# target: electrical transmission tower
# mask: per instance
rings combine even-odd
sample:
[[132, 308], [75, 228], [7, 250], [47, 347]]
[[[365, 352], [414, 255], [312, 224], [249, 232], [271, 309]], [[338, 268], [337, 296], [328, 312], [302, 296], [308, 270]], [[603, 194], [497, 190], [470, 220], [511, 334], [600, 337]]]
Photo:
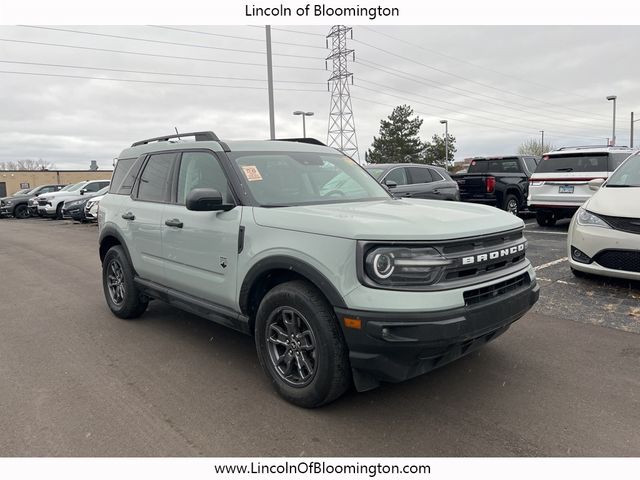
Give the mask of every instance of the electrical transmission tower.
[[352, 27], [336, 25], [331, 28], [326, 41], [327, 49], [331, 40], [331, 54], [325, 59], [332, 62], [332, 73], [328, 81], [328, 86], [331, 93], [328, 133], [328, 145], [359, 161], [356, 133], [349, 87], [349, 81], [353, 82], [353, 74], [348, 71], [347, 64], [347, 58], [350, 54], [355, 61], [355, 53], [353, 49], [348, 49], [346, 43], [348, 34], [353, 38]]

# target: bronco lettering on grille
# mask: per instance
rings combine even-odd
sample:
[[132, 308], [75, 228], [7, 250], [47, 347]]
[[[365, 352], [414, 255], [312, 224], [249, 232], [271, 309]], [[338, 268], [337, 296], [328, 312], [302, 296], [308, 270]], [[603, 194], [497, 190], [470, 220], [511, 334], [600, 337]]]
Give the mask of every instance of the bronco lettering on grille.
[[467, 265], [485, 262], [491, 260], [493, 260], [509, 256], [514, 255], [525, 250], [525, 243], [522, 243], [511, 247], [498, 250], [490, 252], [466, 257], [462, 257], [462, 265]]

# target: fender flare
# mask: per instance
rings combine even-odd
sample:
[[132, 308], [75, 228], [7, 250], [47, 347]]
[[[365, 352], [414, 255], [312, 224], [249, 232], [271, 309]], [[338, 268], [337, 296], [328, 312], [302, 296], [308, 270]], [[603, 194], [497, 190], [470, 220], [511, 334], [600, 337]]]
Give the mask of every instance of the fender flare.
[[99, 242], [100, 249], [99, 256], [102, 263], [103, 257], [102, 250], [102, 245], [107, 237], [112, 237], [116, 239], [124, 251], [126, 257], [128, 262], [134, 270], [135, 275], [135, 268], [131, 259], [130, 253], [122, 236], [118, 230], [114, 226], [106, 225], [101, 231], [99, 237]]
[[239, 305], [243, 314], [248, 314], [249, 310], [249, 296], [256, 280], [262, 275], [272, 270], [285, 270], [293, 272], [305, 278], [323, 293], [331, 305], [335, 307], [348, 308], [342, 296], [336, 288], [324, 274], [314, 267], [303, 261], [296, 258], [283, 255], [278, 255], [263, 259], [252, 266], [245, 276], [242, 283], [239, 294]]

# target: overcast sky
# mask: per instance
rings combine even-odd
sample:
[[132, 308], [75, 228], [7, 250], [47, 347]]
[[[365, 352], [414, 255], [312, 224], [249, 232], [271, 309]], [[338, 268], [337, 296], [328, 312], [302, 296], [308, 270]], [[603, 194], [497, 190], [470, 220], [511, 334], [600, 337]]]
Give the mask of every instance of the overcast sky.
[[[221, 139], [257, 139], [269, 137], [264, 27], [237, 26], [125, 27], [90, 26], [33, 28], [0, 26], [0, 161], [30, 158], [51, 161], [59, 168], [85, 168], [93, 160], [106, 169], [123, 148], [137, 140], [172, 133], [175, 127], [182, 131], [214, 130]], [[457, 159], [477, 155], [514, 153], [520, 143], [529, 138], [540, 138], [540, 129], [554, 146], [605, 143], [612, 133], [612, 104], [604, 97], [617, 94], [617, 144], [628, 146], [630, 111], [640, 116], [639, 64], [637, 60], [640, 27], [533, 27], [355, 26], [348, 46], [356, 51], [356, 62], [350, 64], [355, 84], [351, 88], [359, 148], [362, 159], [379, 129], [381, 119], [387, 117], [395, 105], [408, 103], [424, 121], [421, 134], [424, 141], [444, 131], [439, 119], [449, 120], [449, 132], [457, 138]], [[302, 136], [301, 118], [290, 115], [295, 110], [313, 111], [316, 115], [307, 120], [307, 135], [326, 141], [330, 96], [325, 83], [331, 72], [325, 71], [325, 36], [330, 28], [297, 26], [273, 28], [276, 129], [277, 137]]]

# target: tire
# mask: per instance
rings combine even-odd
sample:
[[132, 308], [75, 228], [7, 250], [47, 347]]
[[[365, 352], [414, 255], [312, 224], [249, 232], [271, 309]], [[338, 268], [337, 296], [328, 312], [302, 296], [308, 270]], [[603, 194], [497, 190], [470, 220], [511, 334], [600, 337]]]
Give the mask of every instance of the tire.
[[512, 194], [508, 194], [505, 198], [503, 204], [503, 209], [507, 212], [517, 216], [520, 211], [520, 202], [517, 196]]
[[554, 214], [549, 212], [541, 211], [537, 211], [536, 214], [536, 219], [539, 226], [554, 226], [557, 220]]
[[64, 217], [62, 217], [62, 213], [63, 203], [61, 202], [57, 207], [54, 219], [56, 220], [60, 220]]
[[103, 260], [102, 269], [103, 289], [106, 301], [110, 309], [115, 316], [124, 319], [132, 319], [140, 317], [147, 308], [149, 300], [143, 295], [135, 284], [133, 270], [121, 246], [114, 246], [109, 249]]
[[[352, 384], [347, 347], [333, 310], [325, 298], [315, 287], [304, 281], [297, 280], [280, 284], [268, 292], [258, 307], [255, 325], [255, 339], [258, 356], [263, 369], [280, 395], [289, 402], [305, 408], [314, 408], [328, 403], [340, 397]], [[293, 345], [291, 339], [297, 340]]]
[[13, 214], [15, 218], [20, 219], [24, 219], [30, 217], [30, 212], [28, 206], [24, 204], [21, 204], [16, 206]]

